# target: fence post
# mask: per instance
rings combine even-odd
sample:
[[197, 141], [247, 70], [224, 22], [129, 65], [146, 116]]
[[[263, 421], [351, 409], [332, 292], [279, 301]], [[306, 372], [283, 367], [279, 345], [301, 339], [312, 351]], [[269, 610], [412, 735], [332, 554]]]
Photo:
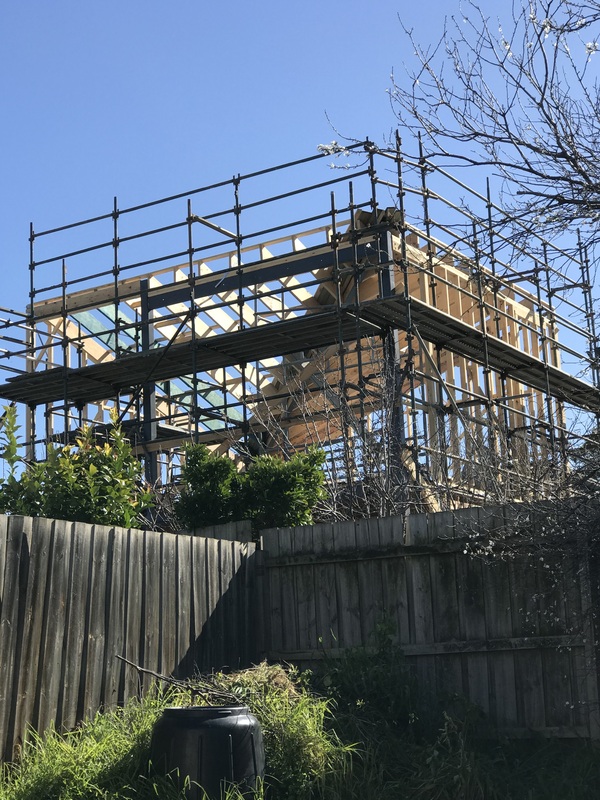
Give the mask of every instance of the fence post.
[[580, 585], [582, 609], [582, 629], [584, 637], [584, 649], [585, 671], [584, 681], [586, 696], [589, 733], [590, 738], [594, 740], [600, 739], [600, 714], [598, 684], [598, 676], [596, 654], [596, 639], [593, 608], [593, 597], [591, 584], [589, 560], [589, 550], [587, 546], [583, 551], [580, 569]]

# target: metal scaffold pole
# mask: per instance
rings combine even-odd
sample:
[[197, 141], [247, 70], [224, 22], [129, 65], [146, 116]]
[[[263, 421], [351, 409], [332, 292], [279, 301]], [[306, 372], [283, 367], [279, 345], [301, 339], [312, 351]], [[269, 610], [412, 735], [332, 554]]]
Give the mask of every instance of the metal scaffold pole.
[[339, 234], [337, 228], [337, 214], [335, 198], [333, 190], [330, 194], [331, 233], [330, 240], [333, 257], [333, 266], [332, 275], [335, 288], [335, 304], [337, 319], [337, 350], [340, 376], [339, 385], [339, 394], [340, 400], [339, 407], [340, 429], [342, 438], [344, 457], [344, 468], [349, 507], [353, 510], [355, 503], [355, 461], [350, 444], [350, 438], [354, 439], [351, 430], [351, 410], [349, 406], [346, 377], [346, 351], [342, 321], [342, 306], [343, 302], [342, 289], [342, 277], [340, 273], [339, 252]]
[[194, 443], [198, 443], [199, 426], [198, 407], [198, 391], [196, 334], [195, 274], [194, 265], [193, 224], [194, 220], [192, 213], [192, 201], [188, 198], [187, 202], [188, 272], [189, 300], [189, 313], [192, 358], [191, 387], [192, 395], [191, 399], [192, 433]]
[[[405, 373], [408, 378], [410, 407], [409, 413], [411, 424], [410, 436], [411, 440], [410, 448], [415, 472], [415, 482], [418, 486], [421, 481], [419, 456], [418, 429], [418, 414], [416, 401], [414, 333], [411, 306], [411, 295], [409, 279], [409, 266], [406, 240], [407, 232], [405, 206], [405, 192], [403, 180], [403, 160], [400, 135], [396, 131], [396, 157], [398, 189], [397, 193], [400, 216], [400, 263], [403, 280], [402, 289], [406, 306], [407, 323], [406, 328], [406, 358]], [[400, 393], [399, 402], [403, 401]]]

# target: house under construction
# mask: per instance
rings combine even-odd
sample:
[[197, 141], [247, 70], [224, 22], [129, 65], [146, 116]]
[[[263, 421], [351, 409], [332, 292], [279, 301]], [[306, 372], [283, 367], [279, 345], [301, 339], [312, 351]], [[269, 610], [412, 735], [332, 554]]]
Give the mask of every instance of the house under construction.
[[30, 305], [23, 316], [12, 313], [4, 322], [2, 398], [25, 405], [27, 455], [38, 458], [49, 441], [66, 441], [81, 424], [105, 427], [112, 411], [122, 420], [151, 480], [170, 481], [183, 444], [191, 440], [238, 453], [289, 452], [316, 443], [328, 453], [330, 479], [340, 487], [338, 501], [381, 511], [400, 501], [436, 510], [486, 500], [548, 494], [567, 468], [567, 451], [580, 431], [580, 416], [600, 413], [597, 353], [588, 262], [583, 247], [574, 256], [522, 231], [485, 195], [472, 191], [421, 155], [412, 159], [399, 148], [381, 149], [367, 141], [347, 148], [328, 146], [318, 155], [134, 207], [119, 209], [116, 199], [110, 213], [55, 229], [31, 232]]

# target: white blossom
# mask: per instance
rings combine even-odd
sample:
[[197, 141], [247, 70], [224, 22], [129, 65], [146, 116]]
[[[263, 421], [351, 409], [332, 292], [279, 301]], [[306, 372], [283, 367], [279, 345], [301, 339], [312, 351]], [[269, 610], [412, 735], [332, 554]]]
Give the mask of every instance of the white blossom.
[[345, 147], [341, 145], [334, 139], [331, 143], [327, 144], [320, 144], [317, 146], [317, 150], [322, 153], [327, 155], [340, 154], [349, 155], [350, 151]]

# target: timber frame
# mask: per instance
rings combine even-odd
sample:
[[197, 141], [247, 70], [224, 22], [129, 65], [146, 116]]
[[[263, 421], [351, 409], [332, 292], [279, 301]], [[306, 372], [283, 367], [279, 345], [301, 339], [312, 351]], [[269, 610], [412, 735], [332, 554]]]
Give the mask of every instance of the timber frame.
[[510, 219], [486, 196], [472, 191], [421, 154], [414, 158], [402, 152], [399, 137], [393, 148], [382, 149], [367, 141], [300, 160], [138, 206], [119, 209], [116, 197], [111, 213], [50, 230], [30, 232], [30, 302], [26, 315], [11, 314], [3, 323], [5, 345], [0, 361], [7, 373], [0, 396], [27, 407], [26, 453], [36, 459], [49, 441], [68, 441], [80, 424], [106, 425], [112, 411], [123, 421], [152, 481], [171, 481], [174, 456], [186, 441], [202, 441], [222, 451], [239, 447], [251, 452], [284, 451], [317, 443], [325, 447], [349, 487], [360, 481], [359, 439], [382, 436], [382, 425], [393, 426], [393, 461], [414, 489], [412, 502], [432, 510], [494, 499], [550, 494], [553, 482], [567, 467], [567, 451], [577, 431], [576, 413], [600, 414], [598, 346], [593, 317], [589, 262], [583, 246], [573, 256], [532, 235], [522, 245], [518, 222]]

